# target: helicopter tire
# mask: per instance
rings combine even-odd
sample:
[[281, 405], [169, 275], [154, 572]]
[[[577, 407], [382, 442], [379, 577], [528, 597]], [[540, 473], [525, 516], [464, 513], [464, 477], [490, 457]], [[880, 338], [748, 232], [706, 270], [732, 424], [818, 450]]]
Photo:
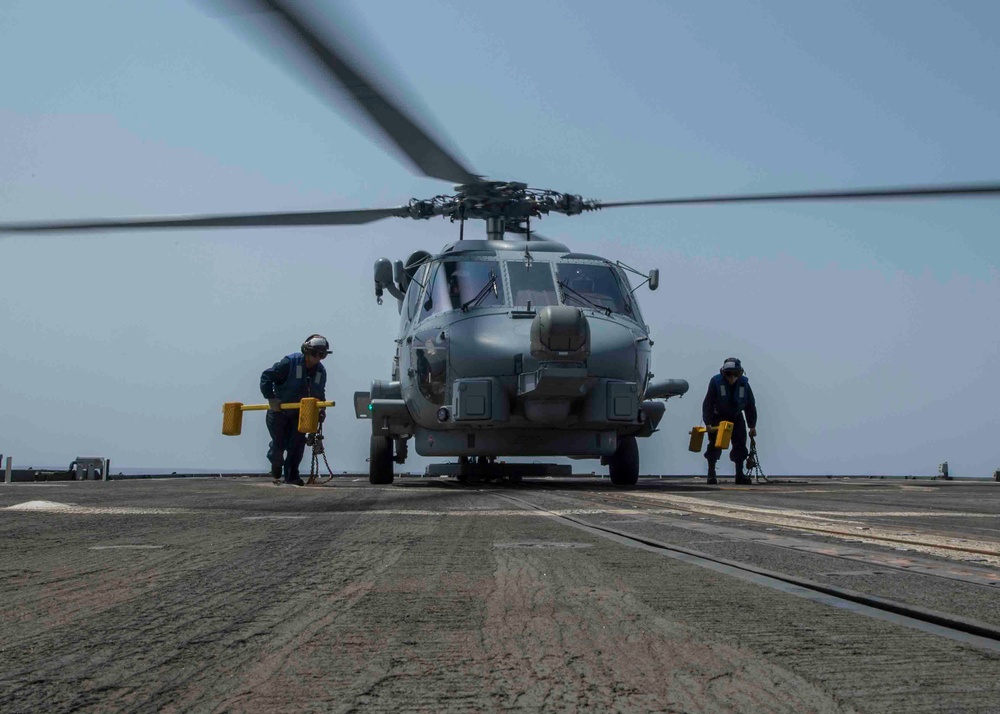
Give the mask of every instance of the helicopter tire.
[[615, 486], [633, 486], [637, 484], [639, 473], [639, 454], [635, 436], [626, 436], [619, 439], [618, 446], [613, 456], [608, 460], [610, 480]]
[[384, 485], [393, 483], [394, 478], [393, 467], [392, 443], [388, 437], [372, 435], [370, 442], [369, 483], [377, 485]]

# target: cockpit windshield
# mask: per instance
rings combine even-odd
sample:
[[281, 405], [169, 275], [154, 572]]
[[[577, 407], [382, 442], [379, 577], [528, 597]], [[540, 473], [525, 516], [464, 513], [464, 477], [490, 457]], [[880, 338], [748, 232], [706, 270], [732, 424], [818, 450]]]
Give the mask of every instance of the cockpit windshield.
[[506, 261], [514, 307], [540, 307], [559, 304], [549, 261]]
[[422, 309], [422, 317], [454, 309], [497, 306], [504, 304], [504, 289], [499, 263], [495, 260], [466, 260], [464, 261], [444, 261], [434, 267]]
[[598, 264], [568, 263], [562, 262], [557, 265], [559, 285], [563, 304], [621, 314], [638, 321], [632, 298], [624, 289], [611, 266]]

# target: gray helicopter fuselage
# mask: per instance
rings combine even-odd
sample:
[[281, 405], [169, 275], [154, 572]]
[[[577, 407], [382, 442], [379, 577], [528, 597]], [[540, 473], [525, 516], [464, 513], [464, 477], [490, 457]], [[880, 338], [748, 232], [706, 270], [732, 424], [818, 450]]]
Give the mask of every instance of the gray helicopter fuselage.
[[[663, 403], [643, 399], [651, 380], [651, 340], [623, 267], [596, 256], [572, 253], [565, 245], [550, 241], [475, 241], [454, 242], [436, 256], [423, 255], [418, 267], [395, 271], [396, 285], [386, 287], [398, 298], [401, 320], [391, 382], [374, 382], [368, 395], [373, 432], [395, 439], [413, 438], [416, 452], [425, 456], [561, 456], [601, 458], [614, 454], [620, 435], [649, 436], [665, 410]], [[664, 397], [682, 394], [678, 383]]]

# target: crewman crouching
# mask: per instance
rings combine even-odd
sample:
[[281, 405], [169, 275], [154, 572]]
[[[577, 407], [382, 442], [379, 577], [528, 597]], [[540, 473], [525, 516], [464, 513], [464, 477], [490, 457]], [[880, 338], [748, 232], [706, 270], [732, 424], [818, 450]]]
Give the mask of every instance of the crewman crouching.
[[[325, 402], [326, 371], [321, 362], [330, 352], [327, 339], [319, 334], [312, 334], [301, 344], [300, 353], [289, 354], [261, 373], [260, 390], [271, 406], [266, 415], [266, 423], [271, 439], [267, 455], [271, 468], [271, 475], [277, 481], [283, 478], [285, 483], [300, 486], [305, 485], [299, 474], [299, 467], [305, 451], [306, 435], [298, 431], [299, 410], [280, 410], [281, 403], [299, 402], [303, 397], [313, 397]], [[325, 409], [321, 409], [319, 415], [321, 423], [325, 418]]]
[[[748, 455], [747, 442], [747, 426], [751, 437], [756, 436], [757, 412], [754, 395], [739, 359], [731, 357], [726, 359], [719, 373], [711, 378], [703, 404], [703, 421], [707, 427], [716, 427], [722, 421], [732, 422], [734, 426], [731, 441], [730, 459], [735, 465], [735, 484], [752, 484], [751, 478], [744, 473], [744, 463]], [[721, 449], [715, 447], [715, 439], [710, 432], [705, 457], [708, 462], [708, 484], [717, 484], [716, 464], [721, 454]]]

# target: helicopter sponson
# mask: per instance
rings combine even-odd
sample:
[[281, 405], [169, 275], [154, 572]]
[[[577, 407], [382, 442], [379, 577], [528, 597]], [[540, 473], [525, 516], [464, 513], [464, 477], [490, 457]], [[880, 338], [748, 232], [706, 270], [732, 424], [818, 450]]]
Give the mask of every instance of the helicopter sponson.
[[[572, 253], [564, 244], [545, 240], [466, 240], [451, 244], [436, 256], [420, 250], [403, 263], [381, 259], [375, 263], [375, 291], [380, 303], [384, 290], [397, 299], [401, 319], [391, 381], [374, 380], [369, 391], [355, 394], [358, 418], [372, 419], [370, 481], [390, 484], [394, 463], [404, 463], [410, 437], [419, 455], [493, 461], [499, 457], [559, 456], [600, 459], [608, 465], [613, 483], [629, 486], [637, 481], [639, 466], [636, 438], [653, 435], [665, 410], [664, 400], [687, 393], [688, 383], [683, 379], [653, 381], [650, 369], [652, 341], [626, 273], [638, 271], [594, 255]], [[645, 277], [651, 289], [657, 288], [658, 270]]]

